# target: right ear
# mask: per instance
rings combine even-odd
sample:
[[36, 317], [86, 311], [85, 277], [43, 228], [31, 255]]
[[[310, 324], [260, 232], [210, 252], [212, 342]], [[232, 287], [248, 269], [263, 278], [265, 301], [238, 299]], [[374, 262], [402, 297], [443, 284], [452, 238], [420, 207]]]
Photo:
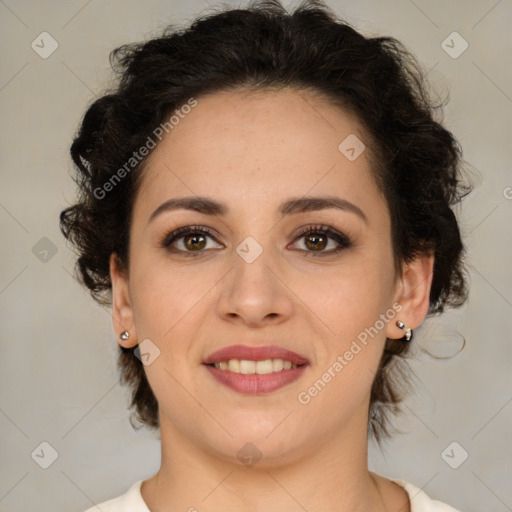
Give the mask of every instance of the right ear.
[[[119, 345], [125, 348], [130, 348], [137, 345], [137, 338], [131, 301], [129, 292], [128, 279], [125, 273], [120, 267], [118, 257], [116, 253], [112, 253], [110, 257], [110, 275], [112, 287], [112, 318], [114, 331]], [[128, 340], [122, 340], [120, 336], [125, 330], [130, 334]]]

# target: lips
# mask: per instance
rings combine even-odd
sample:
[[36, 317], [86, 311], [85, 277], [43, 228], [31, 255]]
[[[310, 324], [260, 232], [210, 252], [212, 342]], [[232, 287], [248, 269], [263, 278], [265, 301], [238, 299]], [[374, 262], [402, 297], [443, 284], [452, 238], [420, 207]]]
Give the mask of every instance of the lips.
[[205, 359], [204, 364], [209, 365], [223, 361], [227, 361], [233, 359], [255, 361], [260, 361], [270, 359], [280, 359], [289, 361], [299, 366], [307, 364], [309, 361], [304, 357], [292, 351], [275, 346], [271, 346], [253, 347], [245, 345], [235, 345], [218, 350]]
[[[309, 362], [305, 357], [286, 349], [274, 346], [253, 347], [244, 345], [234, 345], [217, 351], [208, 356], [203, 363], [205, 367], [217, 382], [237, 392], [245, 394], [258, 395], [270, 393], [289, 385], [299, 378], [308, 366]], [[264, 361], [268, 363], [278, 361], [279, 371], [274, 371], [265, 374], [255, 373], [234, 372], [225, 367], [227, 362], [237, 361], [242, 365], [250, 361]], [[224, 366], [223, 370], [219, 366]], [[283, 364], [285, 360], [287, 364]]]

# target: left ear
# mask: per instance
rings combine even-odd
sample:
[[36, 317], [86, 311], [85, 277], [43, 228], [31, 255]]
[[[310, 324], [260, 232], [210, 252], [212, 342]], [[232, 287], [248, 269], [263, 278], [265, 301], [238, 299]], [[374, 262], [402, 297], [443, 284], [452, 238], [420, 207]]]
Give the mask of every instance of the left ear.
[[[404, 263], [401, 276], [399, 276], [394, 299], [394, 303], [398, 302], [403, 308], [397, 313], [396, 320], [401, 320], [407, 328], [414, 329], [418, 327], [423, 321], [428, 313], [429, 305], [430, 292], [433, 276], [434, 256], [433, 251], [425, 253], [419, 253], [410, 263]], [[404, 335], [404, 331], [398, 327], [394, 321], [387, 324], [387, 337], [391, 339], [401, 339]]]

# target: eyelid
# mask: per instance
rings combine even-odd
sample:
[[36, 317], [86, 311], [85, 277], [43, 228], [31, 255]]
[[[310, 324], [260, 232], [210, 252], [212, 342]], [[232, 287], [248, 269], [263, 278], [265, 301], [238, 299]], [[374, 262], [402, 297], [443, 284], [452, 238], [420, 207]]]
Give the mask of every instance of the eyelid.
[[165, 248], [169, 247], [173, 242], [183, 237], [189, 233], [192, 232], [202, 233], [210, 237], [216, 241], [216, 243], [220, 243], [217, 238], [221, 238], [217, 233], [210, 228], [206, 226], [198, 225], [187, 225], [179, 227], [172, 231], [167, 233], [163, 238], [161, 242], [161, 246]]
[[344, 237], [348, 238], [344, 233], [340, 232], [334, 228], [326, 224], [309, 224], [299, 227], [297, 231], [295, 236], [301, 236], [308, 233], [317, 231], [321, 232], [337, 234]]
[[307, 253], [307, 255], [316, 256], [326, 256], [336, 254], [345, 249], [352, 247], [354, 244], [351, 237], [340, 231], [328, 225], [322, 224], [313, 225], [312, 224], [301, 227], [296, 234], [293, 243], [295, 243], [306, 235], [319, 233], [323, 234], [328, 238], [335, 241], [339, 246], [333, 250], [327, 251], [319, 251], [315, 253], [315, 251], [301, 251]]

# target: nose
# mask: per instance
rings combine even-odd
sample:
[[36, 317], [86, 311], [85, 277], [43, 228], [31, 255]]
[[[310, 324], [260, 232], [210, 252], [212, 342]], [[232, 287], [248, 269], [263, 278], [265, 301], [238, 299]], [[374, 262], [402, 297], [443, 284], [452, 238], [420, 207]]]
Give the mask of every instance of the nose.
[[293, 294], [286, 284], [283, 270], [279, 263], [278, 258], [272, 256], [272, 250], [263, 250], [253, 261], [254, 251], [258, 247], [250, 239], [246, 244], [242, 243], [233, 254], [233, 267], [223, 281], [223, 288], [219, 297], [218, 306], [218, 313], [224, 320], [243, 324], [249, 327], [255, 328], [270, 324], [277, 325], [289, 319], [294, 309]]

